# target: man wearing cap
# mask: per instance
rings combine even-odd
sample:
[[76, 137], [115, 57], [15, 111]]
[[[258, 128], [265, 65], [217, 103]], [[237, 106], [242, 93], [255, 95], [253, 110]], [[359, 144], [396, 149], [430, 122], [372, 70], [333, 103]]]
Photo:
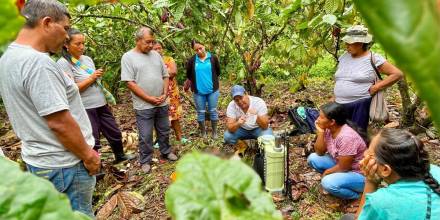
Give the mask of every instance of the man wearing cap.
[[269, 118], [267, 114], [267, 107], [265, 102], [261, 98], [248, 95], [243, 87], [239, 85], [234, 85], [232, 88], [231, 93], [233, 100], [229, 103], [226, 114], [227, 116], [227, 130], [224, 135], [224, 141], [228, 144], [236, 144], [238, 140], [251, 139], [255, 139], [263, 135], [273, 135], [272, 130], [269, 126]]
[[[375, 93], [392, 85], [402, 78], [403, 74], [400, 70], [390, 63], [382, 56], [369, 50], [372, 40], [372, 36], [368, 33], [368, 29], [361, 25], [357, 25], [348, 28], [346, 34], [342, 39], [346, 44], [346, 48], [347, 52], [342, 55], [339, 59], [338, 67], [334, 77], [335, 81], [334, 92], [336, 102], [343, 105], [349, 119], [362, 129], [366, 130], [368, 126], [370, 105], [372, 97]], [[389, 76], [383, 80], [376, 82], [377, 75], [375, 70], [373, 64], [379, 73], [383, 73]]]

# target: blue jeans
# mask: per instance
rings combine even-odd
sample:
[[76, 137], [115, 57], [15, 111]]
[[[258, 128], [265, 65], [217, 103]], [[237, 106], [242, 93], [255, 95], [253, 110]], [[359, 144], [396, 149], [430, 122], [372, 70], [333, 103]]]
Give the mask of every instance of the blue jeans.
[[151, 163], [153, 156], [153, 129], [157, 130], [156, 131], [157, 137], [160, 153], [165, 156], [171, 153], [171, 147], [169, 143], [170, 127], [170, 123], [168, 113], [168, 105], [160, 107], [156, 107], [149, 109], [140, 110], [136, 110], [136, 121], [139, 133], [139, 159], [141, 164]]
[[260, 128], [256, 128], [252, 130], [247, 130], [243, 128], [239, 127], [234, 133], [227, 131], [224, 134], [224, 142], [228, 144], [236, 144], [238, 140], [255, 139], [263, 135], [273, 135], [272, 129], [268, 128], [264, 130]]
[[205, 122], [206, 105], [207, 103], [208, 107], [208, 110], [210, 114], [210, 120], [213, 121], [218, 121], [217, 104], [218, 104], [219, 94], [220, 96], [219, 90], [209, 94], [200, 94], [194, 93], [194, 99], [196, 107], [197, 113], [197, 121], [200, 122]]
[[[322, 187], [328, 192], [333, 195], [345, 199], [358, 199], [360, 195], [364, 188], [365, 178], [362, 174], [355, 172], [340, 172], [336, 173], [329, 174], [322, 178], [321, 183]], [[308, 164], [313, 168], [322, 174], [326, 170], [336, 165], [335, 160], [328, 154], [323, 155], [325, 156], [320, 156], [315, 153], [311, 153], [307, 159]]]
[[27, 164], [26, 163], [28, 171], [38, 176], [46, 179], [53, 183], [53, 184], [58, 191], [66, 194], [70, 201], [72, 209], [83, 213], [93, 218], [94, 216], [92, 209], [92, 196], [95, 188], [96, 182], [95, 176], [90, 176], [84, 166], [82, 162], [79, 163], [70, 168], [46, 169], [40, 168]]

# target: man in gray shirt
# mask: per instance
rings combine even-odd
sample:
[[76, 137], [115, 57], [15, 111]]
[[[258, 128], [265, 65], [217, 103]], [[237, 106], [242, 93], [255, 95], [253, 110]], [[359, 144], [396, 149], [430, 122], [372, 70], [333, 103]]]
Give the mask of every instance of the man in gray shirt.
[[93, 217], [92, 204], [92, 196], [96, 181], [93, 175], [97, 173], [100, 167], [100, 158], [92, 148], [94, 142], [91, 126], [81, 100], [78, 89], [73, 80], [66, 76], [57, 64], [50, 58], [48, 53], [59, 52], [67, 36], [67, 31], [70, 26], [70, 17], [65, 6], [55, 0], [31, 0], [26, 3], [22, 11], [26, 19], [25, 25], [19, 33], [15, 41], [8, 48], [0, 59], [0, 92], [13, 128], [22, 143], [22, 157], [29, 171], [52, 182], [59, 191], [67, 194], [70, 200], [72, 208]]
[[136, 118], [139, 135], [139, 146], [140, 162], [142, 166], [142, 170], [146, 173], [150, 172], [153, 149], [153, 128], [155, 128], [157, 133], [159, 146], [162, 157], [172, 161], [177, 160], [177, 156], [171, 152], [171, 147], [169, 143], [170, 123], [168, 117], [168, 108], [167, 93], [169, 76], [166, 67], [163, 62], [161, 55], [152, 49], [155, 42], [155, 38], [151, 29], [142, 26], [135, 34], [136, 42], [136, 47], [125, 53], [121, 60], [121, 80], [126, 81], [128, 87], [131, 92], [133, 101], [133, 106], [136, 112]]

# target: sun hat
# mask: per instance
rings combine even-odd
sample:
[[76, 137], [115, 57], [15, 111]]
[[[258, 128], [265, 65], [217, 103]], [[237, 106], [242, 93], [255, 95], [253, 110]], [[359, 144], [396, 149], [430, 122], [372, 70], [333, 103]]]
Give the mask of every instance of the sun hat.
[[372, 40], [372, 34], [371, 36], [368, 32], [368, 28], [367, 28], [362, 25], [355, 25], [347, 29], [346, 34], [342, 39], [345, 42], [349, 44], [358, 43], [370, 43]]
[[245, 94], [245, 90], [243, 86], [239, 85], [234, 85], [231, 90], [231, 94], [233, 99], [236, 96], [243, 96]]

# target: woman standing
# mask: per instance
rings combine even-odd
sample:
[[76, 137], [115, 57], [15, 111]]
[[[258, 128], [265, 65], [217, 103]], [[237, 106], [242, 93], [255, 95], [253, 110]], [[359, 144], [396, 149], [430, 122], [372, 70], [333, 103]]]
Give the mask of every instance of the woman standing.
[[182, 113], [182, 107], [180, 103], [180, 98], [178, 85], [177, 80], [177, 66], [173, 58], [168, 56], [164, 56], [163, 51], [163, 47], [161, 43], [156, 41], [155, 46], [154, 44], [153, 49], [159, 53], [162, 57], [165, 65], [166, 65], [169, 76], [168, 92], [169, 102], [169, 117], [171, 124], [171, 126], [175, 132], [176, 140], [183, 143], [187, 142], [187, 138], [182, 138], [182, 132], [180, 122], [181, 117]]
[[63, 56], [57, 62], [62, 68], [76, 83], [79, 89], [82, 101], [87, 113], [92, 126], [95, 143], [94, 149], [97, 151], [101, 146], [100, 141], [100, 133], [102, 132], [108, 141], [111, 147], [115, 157], [115, 163], [121, 162], [121, 161], [133, 159], [135, 155], [127, 155], [123, 153], [122, 136], [114, 117], [111, 112], [107, 104], [108, 103], [115, 104], [114, 97], [102, 85], [100, 79], [105, 72], [101, 69], [96, 69], [93, 60], [89, 57], [84, 55], [84, 50], [85, 36], [79, 31], [73, 28], [68, 31], [69, 37], [63, 48], [62, 54]]
[[[340, 57], [335, 77], [335, 82], [334, 93], [336, 102], [344, 105], [349, 118], [362, 129], [367, 129], [369, 120], [369, 113], [371, 98], [375, 93], [392, 85], [402, 78], [403, 74], [400, 70], [390, 63], [386, 61], [384, 57], [369, 50], [370, 43], [372, 42], [372, 36], [368, 33], [368, 29], [360, 25], [356, 25], [348, 29], [346, 35], [341, 39], [346, 43], [347, 51]], [[379, 72], [389, 76], [375, 84], [376, 74], [373, 63]]]
[[205, 46], [200, 42], [193, 40], [190, 44], [196, 53], [196, 54], [188, 60], [186, 67], [187, 78], [191, 83], [191, 88], [194, 93], [194, 97], [197, 113], [197, 119], [199, 126], [201, 136], [206, 138], [205, 119], [206, 106], [207, 104], [212, 127], [212, 137], [217, 139], [217, 125], [218, 121], [217, 104], [219, 96], [219, 85], [220, 65], [217, 57], [209, 52], [205, 52]]
[[341, 104], [333, 102], [323, 105], [320, 109], [320, 114], [315, 123], [316, 127], [317, 139], [314, 148], [316, 153], [311, 153], [307, 160], [310, 166], [319, 172], [323, 174], [321, 184], [324, 190], [335, 196], [345, 199], [357, 199], [364, 186], [364, 177], [360, 172], [359, 161], [363, 158], [363, 154], [366, 149], [366, 136], [362, 132], [363, 137], [347, 123], [344, 108]]

